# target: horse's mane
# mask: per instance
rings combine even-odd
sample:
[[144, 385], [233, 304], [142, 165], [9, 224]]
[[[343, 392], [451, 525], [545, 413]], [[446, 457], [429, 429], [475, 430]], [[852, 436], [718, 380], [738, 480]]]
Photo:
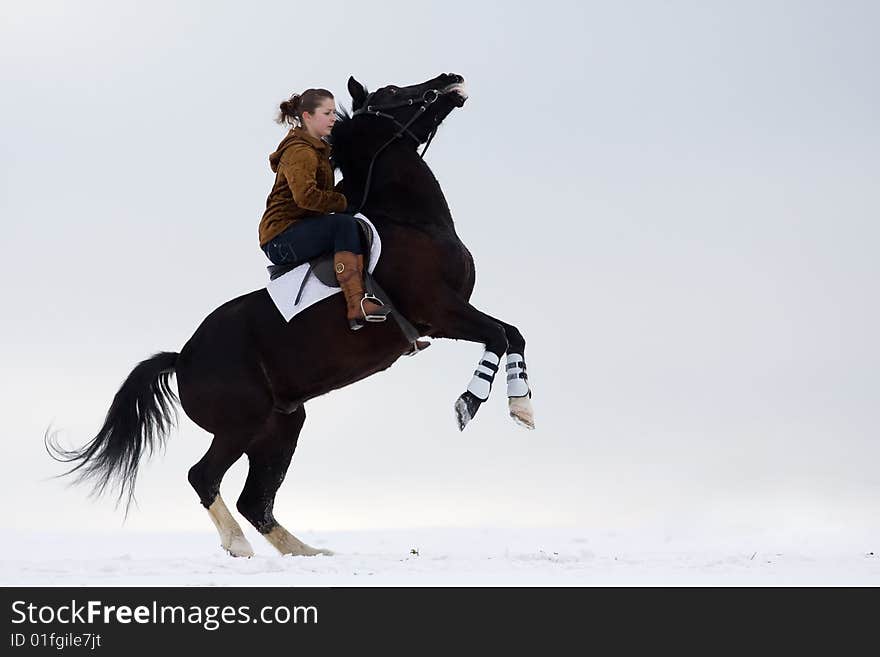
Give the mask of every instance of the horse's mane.
[[[329, 141], [333, 147], [331, 155], [331, 165], [335, 169], [339, 169], [339, 155], [343, 155], [343, 161], [351, 153], [353, 130], [354, 132], [356, 123], [351, 119], [356, 118], [343, 106], [337, 106], [337, 113], [338, 117]], [[376, 131], [378, 135], [389, 136], [393, 131], [393, 127], [384, 125], [384, 121], [377, 124], [372, 124], [367, 128], [361, 128], [371, 131]]]
[[351, 119], [351, 115], [347, 109], [344, 105], [338, 105], [337, 110], [338, 122], [343, 123]]
[[[344, 105], [337, 105], [337, 122], [334, 130], [338, 136], [347, 131], [349, 122], [351, 121], [352, 116]], [[334, 148], [334, 150], [331, 154], [331, 166], [335, 169], [339, 168]], [[331, 145], [336, 146], [338, 142], [334, 139], [331, 138]]]

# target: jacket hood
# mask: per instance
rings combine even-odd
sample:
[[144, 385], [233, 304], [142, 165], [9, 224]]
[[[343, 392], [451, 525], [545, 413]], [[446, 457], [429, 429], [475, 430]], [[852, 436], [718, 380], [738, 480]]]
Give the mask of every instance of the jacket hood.
[[278, 165], [286, 149], [295, 144], [306, 144], [320, 152], [325, 151], [328, 156], [330, 151], [330, 144], [321, 139], [318, 139], [309, 134], [308, 131], [300, 127], [296, 127], [291, 129], [275, 150], [269, 157], [270, 166], [273, 172], [277, 172]]

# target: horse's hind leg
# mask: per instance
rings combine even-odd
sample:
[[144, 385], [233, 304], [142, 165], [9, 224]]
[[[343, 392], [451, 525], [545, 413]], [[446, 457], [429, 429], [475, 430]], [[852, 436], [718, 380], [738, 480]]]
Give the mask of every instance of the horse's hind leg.
[[299, 540], [278, 523], [273, 514], [275, 496], [284, 478], [294, 453], [305, 418], [305, 408], [301, 406], [291, 414], [273, 412], [264, 429], [245, 450], [249, 460], [249, 470], [245, 485], [237, 503], [237, 509], [281, 554], [313, 556], [319, 554], [332, 554], [332, 552], [311, 547]]
[[220, 482], [225, 473], [243, 454], [253, 433], [242, 433], [216, 434], [209, 449], [199, 462], [189, 470], [188, 479], [198, 495], [202, 504], [207, 510], [220, 536], [221, 546], [233, 556], [252, 557], [254, 553], [241, 528], [226, 506], [219, 492]]

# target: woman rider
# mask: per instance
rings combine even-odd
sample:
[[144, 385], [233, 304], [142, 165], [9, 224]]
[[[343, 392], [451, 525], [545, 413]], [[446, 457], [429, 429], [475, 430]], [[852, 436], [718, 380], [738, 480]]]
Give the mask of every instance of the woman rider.
[[367, 321], [384, 321], [390, 311], [373, 297], [365, 295], [363, 280], [363, 253], [358, 225], [343, 194], [334, 190], [334, 172], [329, 162], [331, 146], [325, 139], [331, 132], [336, 119], [336, 109], [333, 95], [325, 89], [309, 89], [281, 103], [277, 123], [291, 125], [289, 132], [269, 158], [271, 169], [277, 174], [259, 228], [259, 242], [270, 261], [276, 265], [301, 263], [328, 252], [334, 252], [334, 269], [347, 304], [347, 319], [352, 330], [358, 330]]

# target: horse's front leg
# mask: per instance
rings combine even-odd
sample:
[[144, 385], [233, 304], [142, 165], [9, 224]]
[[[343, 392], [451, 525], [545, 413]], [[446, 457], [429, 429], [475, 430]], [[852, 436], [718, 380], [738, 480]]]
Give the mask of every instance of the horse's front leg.
[[535, 429], [534, 414], [531, 402], [531, 392], [528, 382], [525, 359], [525, 340], [519, 330], [514, 326], [492, 317], [492, 319], [498, 323], [504, 328], [508, 343], [505, 372], [506, 372], [508, 402], [510, 415], [516, 423], [529, 429]]
[[[502, 355], [508, 350], [508, 330], [503, 323], [480, 311], [459, 297], [449, 296], [435, 306], [438, 316], [431, 324], [438, 330], [437, 336], [483, 343], [485, 350], [478, 363], [473, 376], [466, 390], [455, 403], [455, 414], [461, 431], [474, 416], [481, 404], [488, 399], [495, 376], [499, 369]], [[510, 394], [511, 382], [516, 380], [525, 383], [525, 379], [516, 376], [508, 379], [508, 394]], [[520, 423], [530, 427], [530, 411], [528, 415], [522, 414], [528, 421], [515, 417]], [[524, 396], [528, 407], [528, 387], [526, 382]], [[516, 329], [509, 327], [517, 336], [521, 337]], [[516, 384], [516, 390], [520, 392], [523, 386]], [[522, 356], [512, 362], [519, 363]]]

